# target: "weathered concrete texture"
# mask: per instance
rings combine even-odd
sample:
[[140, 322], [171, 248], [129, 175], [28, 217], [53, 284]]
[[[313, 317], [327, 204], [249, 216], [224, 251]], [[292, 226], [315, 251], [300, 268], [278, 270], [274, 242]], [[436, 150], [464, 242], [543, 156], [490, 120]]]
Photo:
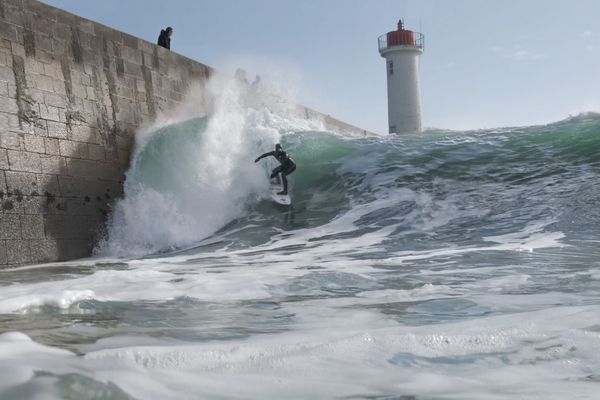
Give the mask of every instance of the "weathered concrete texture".
[[[166, 113], [181, 103], [190, 84], [207, 80], [213, 72], [209, 67], [142, 40], [33, 0], [0, 0], [0, 266], [71, 259], [88, 256], [114, 200], [122, 195], [123, 182], [134, 140], [135, 129], [162, 113]], [[368, 133], [305, 107], [298, 106], [298, 115], [304, 118], [321, 121], [325, 129], [359, 135]]]
[[327, 131], [349, 136], [360, 137], [375, 135], [374, 133], [349, 124], [334, 118], [329, 115], [325, 115], [319, 112], [304, 106], [298, 104], [296, 111], [297, 115], [301, 118], [312, 121], [317, 121], [321, 123], [323, 128]]
[[190, 83], [207, 79], [212, 72], [210, 68], [144, 41], [33, 0], [0, 0], [0, 266], [6, 265], [71, 259], [88, 255], [114, 199], [122, 195], [122, 185], [129, 160], [136, 128], [180, 103]]

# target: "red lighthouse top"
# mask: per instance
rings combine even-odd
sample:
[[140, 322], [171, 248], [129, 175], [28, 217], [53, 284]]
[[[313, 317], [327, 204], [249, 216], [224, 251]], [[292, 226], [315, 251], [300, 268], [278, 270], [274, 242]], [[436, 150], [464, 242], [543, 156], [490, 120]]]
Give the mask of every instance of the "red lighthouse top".
[[398, 27], [397, 31], [387, 32], [387, 42], [388, 46], [400, 45], [404, 45], [415, 46], [416, 44], [415, 36], [415, 32], [408, 30], [404, 29], [402, 18], [398, 22]]
[[420, 48], [422, 51], [423, 47], [423, 35], [420, 33], [405, 29], [404, 28], [403, 20], [401, 18], [398, 22], [398, 30], [389, 32], [387, 34], [383, 35], [379, 38], [379, 50], [381, 51], [385, 50], [390, 47], [395, 46], [412, 46]]

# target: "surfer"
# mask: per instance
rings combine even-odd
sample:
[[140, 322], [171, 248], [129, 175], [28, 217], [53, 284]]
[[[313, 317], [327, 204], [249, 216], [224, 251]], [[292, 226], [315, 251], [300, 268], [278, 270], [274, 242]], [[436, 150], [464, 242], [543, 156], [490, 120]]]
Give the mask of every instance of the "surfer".
[[287, 195], [288, 189], [288, 184], [286, 176], [292, 173], [296, 169], [296, 165], [287, 152], [283, 151], [281, 144], [275, 144], [275, 151], [265, 153], [258, 157], [255, 161], [255, 163], [261, 159], [265, 157], [272, 156], [276, 158], [281, 164], [273, 170], [270, 176], [271, 180], [275, 177], [280, 173], [282, 178], [283, 187], [283, 191], [276, 193], [279, 195]]

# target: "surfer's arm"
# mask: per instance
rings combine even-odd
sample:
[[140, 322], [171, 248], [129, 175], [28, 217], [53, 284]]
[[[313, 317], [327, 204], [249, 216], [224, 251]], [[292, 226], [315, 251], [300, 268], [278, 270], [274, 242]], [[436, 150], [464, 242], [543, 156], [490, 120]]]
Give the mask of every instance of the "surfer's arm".
[[262, 154], [262, 155], [257, 158], [256, 157], [255, 163], [259, 161], [261, 159], [268, 156], [274, 155], [274, 152], [269, 152]]

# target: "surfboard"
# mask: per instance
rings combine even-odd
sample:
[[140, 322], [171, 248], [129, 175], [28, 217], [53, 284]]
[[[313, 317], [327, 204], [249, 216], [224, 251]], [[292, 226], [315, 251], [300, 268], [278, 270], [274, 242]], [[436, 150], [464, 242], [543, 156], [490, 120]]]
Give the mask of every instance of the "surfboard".
[[281, 177], [279, 176], [270, 181], [270, 191], [272, 200], [277, 203], [283, 205], [291, 205], [291, 199], [289, 195], [280, 195], [276, 193], [283, 191], [283, 186], [281, 182]]

